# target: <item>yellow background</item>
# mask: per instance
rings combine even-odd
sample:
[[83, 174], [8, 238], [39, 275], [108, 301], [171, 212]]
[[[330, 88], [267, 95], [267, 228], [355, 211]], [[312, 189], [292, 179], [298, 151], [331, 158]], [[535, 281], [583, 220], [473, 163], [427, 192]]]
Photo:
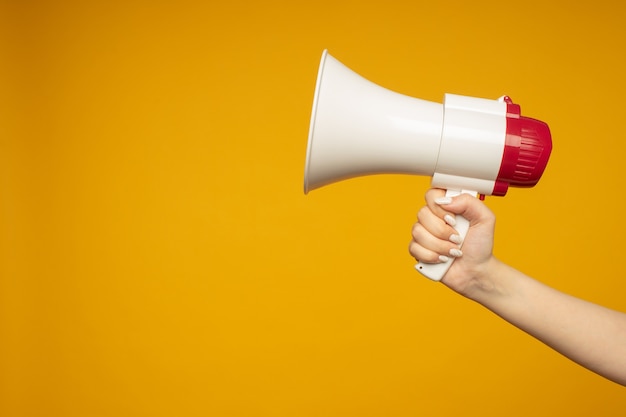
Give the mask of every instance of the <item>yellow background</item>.
[[2, 2], [0, 25], [0, 416], [31, 416], [599, 416], [620, 415], [626, 407], [625, 389], [570, 362], [481, 307], [416, 274], [407, 249], [411, 227], [430, 179], [404, 176], [380, 176], [344, 181], [303, 196], [302, 183], [310, 109], [320, 55], [323, 49], [368, 79], [394, 91], [440, 103], [446, 92], [494, 99], [506, 93], [522, 106], [522, 114], [548, 122], [554, 138], [554, 153], [539, 186], [486, 201], [498, 215], [497, 256], [558, 289], [616, 309], [626, 310], [623, 204], [626, 7], [615, 1], [290, 1], [24, 1]]

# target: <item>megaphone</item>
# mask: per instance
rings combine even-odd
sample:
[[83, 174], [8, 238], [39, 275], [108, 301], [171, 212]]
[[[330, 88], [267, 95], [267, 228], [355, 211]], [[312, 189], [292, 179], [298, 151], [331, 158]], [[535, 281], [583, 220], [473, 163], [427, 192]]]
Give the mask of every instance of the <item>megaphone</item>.
[[[310, 123], [304, 178], [304, 193], [335, 182], [359, 176], [378, 174], [407, 174], [433, 177], [430, 184], [434, 187], [446, 189], [449, 196], [466, 193], [481, 197], [486, 195], [505, 196], [509, 187], [532, 187], [539, 181], [546, 167], [552, 148], [551, 134], [547, 124], [538, 120], [521, 116], [521, 109], [507, 95], [495, 100], [450, 94], [445, 94], [443, 104], [411, 97], [383, 88], [355, 73], [324, 50], [319, 67]], [[415, 268], [425, 276], [436, 281], [441, 280], [452, 263], [453, 259], [447, 262], [435, 264], [418, 263]], [[469, 228], [469, 221], [457, 215], [455, 227], [463, 240]]]

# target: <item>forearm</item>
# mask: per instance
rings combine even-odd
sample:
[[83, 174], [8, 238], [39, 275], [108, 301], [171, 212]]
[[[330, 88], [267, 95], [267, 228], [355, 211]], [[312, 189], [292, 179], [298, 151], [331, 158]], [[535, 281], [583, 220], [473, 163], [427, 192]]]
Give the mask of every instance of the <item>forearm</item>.
[[609, 309], [562, 293], [543, 284], [492, 258], [486, 277], [480, 280], [481, 285], [473, 285], [464, 295], [476, 301], [517, 327], [535, 337], [572, 360], [597, 373], [622, 385], [626, 385], [626, 314]]

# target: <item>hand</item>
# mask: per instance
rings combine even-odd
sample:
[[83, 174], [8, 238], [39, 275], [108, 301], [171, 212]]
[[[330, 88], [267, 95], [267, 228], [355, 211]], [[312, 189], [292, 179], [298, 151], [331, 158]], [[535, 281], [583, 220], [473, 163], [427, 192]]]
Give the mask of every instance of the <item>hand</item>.
[[[492, 255], [495, 223], [495, 216], [480, 200], [469, 195], [464, 194], [457, 197], [449, 198], [444, 197], [446, 190], [432, 189], [425, 194], [426, 204], [418, 213], [418, 222], [414, 225], [412, 233], [413, 239], [410, 244], [409, 251], [419, 262], [430, 263], [439, 263], [452, 256], [456, 259], [442, 280], [445, 285], [462, 294], [466, 295], [476, 286], [481, 286], [489, 285], [487, 277], [490, 265], [494, 260]], [[460, 214], [470, 222], [470, 227], [461, 248], [458, 235], [453, 226], [455, 214]]]

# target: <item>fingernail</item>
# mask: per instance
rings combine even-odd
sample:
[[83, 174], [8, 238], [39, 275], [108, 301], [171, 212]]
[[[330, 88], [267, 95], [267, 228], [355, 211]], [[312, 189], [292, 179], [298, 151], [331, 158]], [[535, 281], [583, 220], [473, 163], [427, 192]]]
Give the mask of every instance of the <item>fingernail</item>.
[[460, 235], [456, 234], [454, 234], [450, 236], [449, 240], [453, 243], [457, 244], [461, 244], [462, 243], [462, 239]]
[[461, 250], [455, 248], [451, 249], [450, 252], [449, 252], [451, 256], [456, 258], [461, 257], [463, 253], [462, 252]]
[[448, 197], [439, 197], [441, 198], [437, 198], [434, 200], [436, 204], [442, 205], [451, 204], [452, 202], [452, 198]]
[[444, 217], [444, 221], [449, 225], [453, 227], [456, 225], [456, 221], [455, 217], [448, 214], [447, 213]]
[[439, 261], [443, 263], [444, 263], [449, 261], [449, 257], [442, 255], [439, 256]]

